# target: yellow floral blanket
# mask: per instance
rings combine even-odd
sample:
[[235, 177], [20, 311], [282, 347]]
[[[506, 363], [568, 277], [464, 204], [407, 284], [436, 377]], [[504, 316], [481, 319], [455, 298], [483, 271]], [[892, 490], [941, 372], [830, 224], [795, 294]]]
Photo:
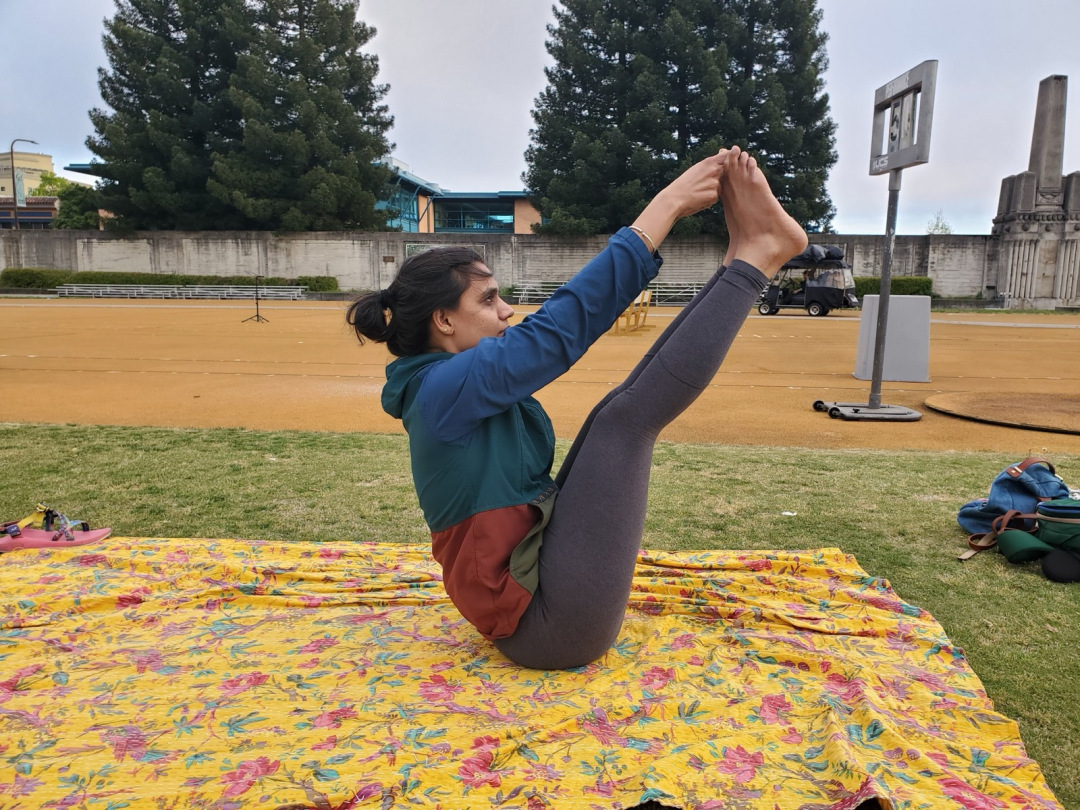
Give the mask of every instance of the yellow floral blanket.
[[460, 618], [448, 601], [426, 547], [353, 543], [336, 545], [225, 540], [113, 538], [93, 547], [13, 552], [0, 556], [4, 593], [0, 632], [0, 808], [217, 808], [624, 808], [648, 801], [687, 808], [850, 808], [878, 796], [894, 808], [1059, 808], [1034, 761], [1027, 757], [1014, 723], [995, 712], [977, 678], [928, 612], [901, 601], [884, 580], [867, 576], [853, 558], [833, 549], [803, 552], [641, 553], [628, 617], [616, 647], [596, 665], [568, 672], [535, 672], [512, 665]]

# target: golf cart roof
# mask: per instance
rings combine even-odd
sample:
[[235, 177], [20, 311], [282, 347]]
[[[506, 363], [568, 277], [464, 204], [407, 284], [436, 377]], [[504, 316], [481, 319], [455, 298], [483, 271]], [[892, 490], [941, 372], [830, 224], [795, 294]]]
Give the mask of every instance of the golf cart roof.
[[821, 268], [826, 269], [851, 268], [843, 259], [843, 251], [839, 246], [811, 244], [801, 253], [787, 261], [783, 266], [784, 268], [811, 269]]

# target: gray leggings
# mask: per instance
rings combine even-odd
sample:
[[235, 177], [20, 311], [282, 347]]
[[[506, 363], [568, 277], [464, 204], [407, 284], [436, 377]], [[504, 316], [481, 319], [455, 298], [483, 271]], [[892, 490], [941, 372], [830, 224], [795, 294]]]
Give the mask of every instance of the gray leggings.
[[582, 666], [602, 656], [614, 644], [622, 624], [644, 526], [653, 447], [661, 430], [683, 412], [711, 382], [768, 278], [750, 265], [736, 259], [726, 270], [722, 268], [661, 335], [628, 377], [593, 409], [576, 438], [555, 480], [560, 489], [539, 555], [539, 585], [513, 636], [494, 641], [501, 653], [522, 666], [539, 669], [563, 669]]

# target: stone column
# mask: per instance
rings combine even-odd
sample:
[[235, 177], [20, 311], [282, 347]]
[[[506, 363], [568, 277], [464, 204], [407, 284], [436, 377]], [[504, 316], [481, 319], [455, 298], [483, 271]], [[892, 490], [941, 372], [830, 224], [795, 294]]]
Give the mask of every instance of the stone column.
[[992, 234], [1002, 239], [997, 276], [997, 292], [1005, 295], [1011, 307], [1047, 308], [1080, 305], [1080, 172], [1062, 177], [1065, 134], [1067, 82], [1066, 76], [1049, 76], [1040, 83], [1028, 170], [1003, 180]]

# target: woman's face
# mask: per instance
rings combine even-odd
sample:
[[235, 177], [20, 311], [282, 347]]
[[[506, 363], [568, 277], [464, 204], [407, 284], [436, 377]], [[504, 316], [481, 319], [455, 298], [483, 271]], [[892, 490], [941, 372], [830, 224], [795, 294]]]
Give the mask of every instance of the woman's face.
[[[462, 293], [455, 310], [440, 310], [433, 314], [433, 342], [443, 351], [458, 353], [474, 347], [484, 337], [501, 337], [509, 325], [509, 320], [515, 313], [514, 309], [500, 297], [497, 283], [493, 275], [471, 277], [470, 286]], [[478, 263], [479, 267], [486, 271], [486, 267]]]

